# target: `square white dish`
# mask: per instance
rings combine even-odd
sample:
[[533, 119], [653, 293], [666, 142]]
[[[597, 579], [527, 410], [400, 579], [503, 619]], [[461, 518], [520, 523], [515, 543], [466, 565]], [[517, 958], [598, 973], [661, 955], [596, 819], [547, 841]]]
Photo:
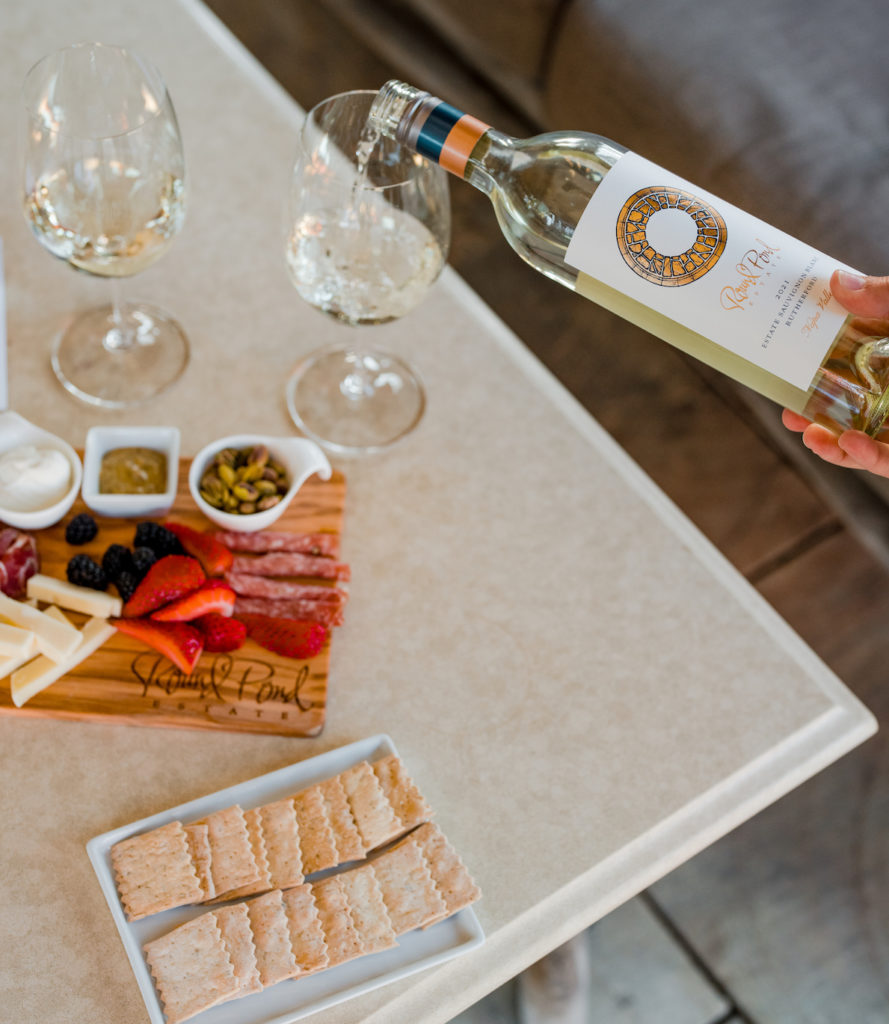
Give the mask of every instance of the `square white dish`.
[[[178, 819], [186, 823], [236, 803], [246, 809], [282, 798], [334, 775], [363, 760], [371, 761], [397, 752], [389, 736], [379, 734], [333, 750], [161, 812], [98, 836], [87, 842], [87, 849], [137, 980], [152, 1024], [166, 1024], [162, 1008], [141, 946], [207, 909], [203, 907], [176, 908], [135, 922], [128, 922], [119, 899], [110, 860], [111, 847], [123, 839]], [[397, 948], [369, 955], [301, 979], [291, 979], [252, 995], [209, 1009], [193, 1018], [199, 1024], [290, 1024], [316, 1012], [471, 951], [484, 942], [484, 933], [471, 906], [425, 930], [418, 929], [401, 937]]]
[[[113, 517], [144, 517], [163, 514], [173, 505], [178, 489], [180, 434], [176, 427], [137, 426], [129, 427], [102, 426], [91, 428], [86, 434], [81, 495], [86, 505], [98, 514]], [[141, 447], [163, 452], [167, 459], [167, 476], [165, 489], [162, 493], [144, 494], [108, 494], [99, 491], [99, 476], [102, 459], [109, 451], [126, 447]]]

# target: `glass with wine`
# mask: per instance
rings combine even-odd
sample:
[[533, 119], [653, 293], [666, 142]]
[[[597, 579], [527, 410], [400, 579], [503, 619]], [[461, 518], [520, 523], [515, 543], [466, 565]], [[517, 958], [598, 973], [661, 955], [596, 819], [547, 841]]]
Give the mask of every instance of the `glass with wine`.
[[426, 401], [420, 377], [411, 367], [364, 335], [365, 331], [404, 316], [420, 303], [444, 266], [450, 242], [450, 207], [446, 174], [436, 165], [368, 128], [367, 120], [375, 92], [354, 90], [323, 101], [306, 115], [293, 174], [287, 222], [286, 264], [299, 295], [315, 308], [351, 328], [360, 327], [341, 343], [311, 353], [299, 363], [287, 385], [288, 409], [301, 431], [336, 453], [348, 455], [378, 451], [408, 433], [421, 418]]
[[124, 48], [98, 43], [82, 43], [46, 56], [34, 66], [24, 80], [23, 99], [26, 112], [23, 185], [24, 214], [36, 238], [50, 253], [82, 272], [111, 279], [111, 304], [79, 315], [53, 345], [52, 367], [64, 387], [85, 402], [111, 408], [122, 408], [150, 400], [180, 376], [188, 361], [188, 344], [183, 330], [170, 315], [152, 305], [122, 301], [120, 279], [139, 273], [162, 257], [182, 226], [185, 206], [185, 173], [183, 149], [175, 113], [161, 75], [146, 59]]

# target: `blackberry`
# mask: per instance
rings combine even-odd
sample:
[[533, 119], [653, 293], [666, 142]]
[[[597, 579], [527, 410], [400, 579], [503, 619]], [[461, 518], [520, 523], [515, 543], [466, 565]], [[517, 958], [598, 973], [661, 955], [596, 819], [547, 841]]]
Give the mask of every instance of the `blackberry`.
[[128, 548], [120, 544], [111, 544], [102, 557], [101, 566], [110, 581], [115, 582], [123, 572], [133, 572], [133, 556]]
[[66, 527], [65, 536], [67, 543], [74, 545], [82, 545], [94, 539], [98, 532], [98, 527], [94, 519], [87, 513], [80, 513], [73, 518]]
[[134, 548], [143, 547], [149, 547], [155, 554], [159, 558], [172, 554], [184, 554], [184, 549], [176, 536], [160, 524], [150, 521], [146, 521], [138, 524], [135, 534], [133, 544]]
[[132, 571], [139, 581], [144, 577], [148, 570], [157, 560], [157, 556], [151, 548], [147, 547], [137, 547], [132, 553]]
[[67, 566], [66, 573], [68, 581], [73, 584], [101, 591], [107, 590], [108, 580], [106, 573], [96, 561], [84, 552], [72, 557]]
[[123, 570], [114, 581], [115, 586], [120, 596], [124, 603], [130, 600], [140, 581], [132, 571]]

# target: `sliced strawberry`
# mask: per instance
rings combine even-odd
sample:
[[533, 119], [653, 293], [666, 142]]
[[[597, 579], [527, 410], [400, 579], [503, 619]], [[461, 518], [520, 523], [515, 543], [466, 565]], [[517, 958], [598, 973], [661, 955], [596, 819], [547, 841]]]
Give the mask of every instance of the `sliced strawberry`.
[[190, 621], [212, 612], [227, 616], [232, 616], [236, 596], [234, 590], [227, 584], [218, 580], [207, 580], [194, 590], [151, 613], [151, 618], [157, 621]]
[[273, 652], [286, 657], [304, 659], [311, 658], [320, 652], [327, 638], [328, 632], [326, 628], [318, 623], [258, 614], [241, 614], [237, 616], [246, 626], [248, 635], [254, 642]]
[[149, 619], [120, 618], [109, 620], [118, 630], [139, 640], [168, 658], [186, 675], [193, 670], [204, 648], [204, 638], [200, 631], [185, 623], [168, 623], [156, 622]]
[[186, 525], [173, 522], [164, 522], [162, 525], [176, 536], [188, 554], [197, 558], [208, 576], [220, 576], [231, 567], [233, 560], [232, 552], [212, 535], [194, 529]]
[[129, 601], [124, 605], [123, 612], [124, 617], [129, 618], [145, 615], [166, 604], [179, 598], [200, 586], [206, 578], [203, 569], [195, 558], [179, 555], [169, 555], [160, 559], [152, 565], [137, 587]]
[[212, 612], [194, 620], [191, 624], [201, 632], [205, 641], [205, 650], [209, 652], [227, 652], [239, 649], [245, 642], [247, 631], [245, 624], [238, 620], [216, 612]]

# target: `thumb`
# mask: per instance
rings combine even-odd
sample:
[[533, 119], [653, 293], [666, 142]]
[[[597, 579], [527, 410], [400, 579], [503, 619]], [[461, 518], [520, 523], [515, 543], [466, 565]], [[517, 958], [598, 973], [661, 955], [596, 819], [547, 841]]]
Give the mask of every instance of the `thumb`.
[[842, 270], [837, 270], [832, 274], [830, 283], [833, 294], [841, 305], [855, 315], [865, 317], [884, 318], [889, 317], [889, 277], [864, 277]]
[[851, 430], [843, 433], [837, 440], [838, 447], [849, 456], [862, 468], [876, 475], [885, 477], [889, 476], [889, 445], [879, 442], [860, 431]]

